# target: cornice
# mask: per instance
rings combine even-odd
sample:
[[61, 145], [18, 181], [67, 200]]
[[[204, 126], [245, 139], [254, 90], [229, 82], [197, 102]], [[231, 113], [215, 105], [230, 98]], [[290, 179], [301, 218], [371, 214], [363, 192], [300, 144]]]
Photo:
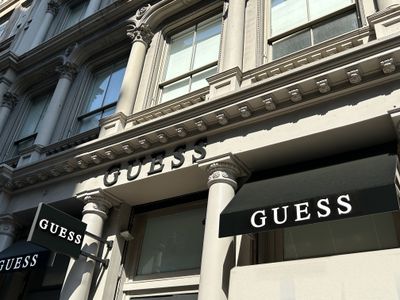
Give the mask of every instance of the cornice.
[[[396, 66], [399, 62], [400, 52], [400, 36], [392, 36], [350, 49], [342, 53], [297, 68], [278, 75], [257, 81], [242, 87], [238, 90], [211, 100], [200, 101], [180, 110], [174, 110], [167, 114], [135, 124], [132, 122], [137, 115], [128, 116], [126, 130], [108, 137], [104, 137], [53, 155], [46, 159], [14, 171], [13, 181], [18, 181], [20, 187], [28, 187], [30, 182], [44, 182], [48, 180], [98, 169], [132, 156], [138, 156], [186, 141], [235, 129], [241, 126], [257, 123], [326, 101], [333, 101], [340, 96], [358, 91], [393, 80], [399, 80], [400, 74]], [[244, 73], [249, 78], [253, 78], [260, 68]], [[173, 101], [163, 107], [177, 105]], [[385, 68], [393, 72], [384, 72]], [[152, 108], [153, 113], [158, 108]], [[332, 80], [332, 73], [336, 79]], [[388, 62], [393, 67], [388, 67]], [[36, 181], [32, 178], [41, 179]]]

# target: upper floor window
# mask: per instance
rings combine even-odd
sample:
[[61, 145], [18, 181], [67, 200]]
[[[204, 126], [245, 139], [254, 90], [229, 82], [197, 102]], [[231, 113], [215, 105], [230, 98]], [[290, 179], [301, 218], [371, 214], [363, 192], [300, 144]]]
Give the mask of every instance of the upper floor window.
[[220, 45], [221, 25], [220, 17], [215, 17], [199, 23], [182, 32], [171, 36], [168, 40], [168, 51], [164, 73], [163, 81], [160, 85], [161, 93], [161, 102], [167, 101], [204, 87], [208, 85], [206, 78], [216, 73]]
[[98, 121], [103, 118], [112, 114], [115, 112], [116, 104], [118, 100], [120, 88], [121, 86], [125, 71], [126, 62], [114, 64], [107, 68], [99, 71], [94, 74], [94, 77], [88, 93], [88, 100], [82, 115], [78, 117], [79, 123], [79, 132], [83, 132], [89, 130], [98, 126]]
[[30, 101], [30, 106], [26, 117], [23, 123], [16, 140], [15, 143], [17, 147], [17, 152], [18, 152], [32, 145], [33, 145], [35, 139], [37, 134], [38, 129], [42, 120], [44, 116], [49, 102], [51, 98], [51, 94], [45, 94], [36, 97]]
[[3, 38], [4, 33], [8, 23], [8, 19], [5, 20], [1, 21], [0, 22], [0, 38]]
[[271, 0], [270, 33], [270, 38], [269, 42], [272, 46], [272, 58], [275, 59], [300, 50], [313, 45], [358, 28], [359, 26], [354, 0], [335, 0], [329, 1], [307, 0]]
[[82, 2], [77, 4], [69, 7], [69, 11], [64, 25], [63, 28], [66, 29], [78, 23], [83, 19], [88, 3], [88, 1], [84, 1]]

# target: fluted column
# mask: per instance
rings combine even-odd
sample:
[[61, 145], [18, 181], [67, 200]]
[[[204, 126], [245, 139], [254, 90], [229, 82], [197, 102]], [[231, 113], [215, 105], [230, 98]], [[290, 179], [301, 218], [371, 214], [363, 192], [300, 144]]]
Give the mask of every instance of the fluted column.
[[376, 1], [379, 10], [383, 10], [392, 6], [396, 6], [400, 5], [400, 1], [398, 0], [378, 0]]
[[17, 227], [18, 227], [16, 222], [12, 216], [10, 215], [2, 215], [4, 216], [0, 216], [0, 252], [11, 246], [15, 239], [16, 235]]
[[208, 175], [208, 185], [209, 189], [203, 248], [201, 266], [199, 293], [199, 300], [226, 300], [229, 284], [229, 276], [231, 268], [235, 266], [234, 241], [234, 237], [219, 238], [219, 222], [220, 214], [234, 196], [237, 185], [236, 178], [240, 175], [240, 170], [235, 163], [227, 162], [217, 162], [209, 165], [207, 169]]
[[98, 10], [99, 10], [101, 4], [101, 0], [90, 0], [85, 12], [84, 18], [86, 18], [93, 14]]
[[16, 105], [17, 103], [17, 96], [12, 93], [8, 92], [4, 94], [3, 93], [3, 98], [0, 104], [0, 134], [1, 134], [3, 130], [7, 120], [11, 112]]
[[[132, 40], [132, 45], [126, 69], [123, 81], [121, 87], [119, 100], [116, 108], [116, 112], [122, 112], [127, 116], [131, 114], [134, 107], [135, 102], [141, 76], [147, 50], [152, 40], [153, 34], [150, 28], [146, 23], [142, 23], [143, 16], [150, 7], [149, 5], [137, 11], [132, 23], [128, 26], [127, 35]], [[135, 110], [140, 110], [141, 108], [135, 106]]]
[[50, 101], [43, 119], [39, 128], [37, 136], [35, 140], [35, 144], [45, 146], [49, 144], [53, 133], [53, 131], [56, 127], [62, 107], [69, 91], [71, 85], [73, 81], [74, 76], [77, 72], [77, 68], [73, 63], [67, 62], [62, 65], [57, 67], [56, 71], [60, 74], [60, 77], [54, 92]]
[[31, 49], [32, 48], [33, 48], [40, 44], [44, 39], [49, 29], [54, 18], [57, 14], [59, 9], [59, 5], [58, 1], [53, 0], [49, 0], [47, 10], [46, 12], [40, 26], [38, 30], [35, 34], [35, 37], [32, 43]]
[[[90, 289], [96, 262], [88, 257], [80, 256], [77, 260], [71, 258], [60, 296], [60, 300], [84, 300], [88, 299]], [[100, 237], [102, 237], [104, 223], [108, 216], [109, 210], [114, 204], [99, 191], [93, 191], [82, 194], [77, 197], [84, 201], [85, 205], [82, 212], [83, 216], [82, 221], [88, 225], [86, 231]], [[97, 255], [99, 250], [100, 242], [86, 235], [83, 240], [83, 245], [82, 250], [93, 255]]]
[[225, 29], [224, 47], [222, 53], [222, 71], [228, 70], [237, 67], [242, 70], [243, 61], [244, 41], [245, 15], [246, 0], [229, 0], [229, 2], [225, 2], [224, 12], [225, 24], [226, 31]]

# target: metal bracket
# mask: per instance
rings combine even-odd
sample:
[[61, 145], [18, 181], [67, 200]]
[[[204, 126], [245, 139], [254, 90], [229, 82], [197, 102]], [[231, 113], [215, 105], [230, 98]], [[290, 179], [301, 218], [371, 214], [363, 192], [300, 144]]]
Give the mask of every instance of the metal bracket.
[[87, 231], [85, 231], [85, 234], [105, 244], [106, 244], [106, 245], [109, 250], [111, 249], [113, 245], [113, 241], [108, 241], [95, 235], [94, 234]]
[[107, 268], [109, 264], [109, 259], [103, 259], [99, 258], [96, 256], [92, 254], [86, 252], [82, 250], [81, 251], [81, 255], [85, 256], [86, 257], [90, 258], [96, 261], [97, 262], [101, 263], [105, 268]]

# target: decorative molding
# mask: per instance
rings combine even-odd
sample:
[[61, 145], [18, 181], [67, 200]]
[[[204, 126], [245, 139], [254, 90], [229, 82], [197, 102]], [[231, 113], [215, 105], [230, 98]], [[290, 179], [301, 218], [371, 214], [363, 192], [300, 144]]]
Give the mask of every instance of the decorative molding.
[[168, 138], [166, 134], [162, 133], [158, 133], [157, 136], [157, 137], [161, 144], [162, 143], [164, 144], [168, 142]]
[[56, 67], [56, 72], [60, 74], [60, 79], [64, 78], [68, 79], [72, 81], [78, 70], [76, 65], [70, 62], [67, 62], [63, 64]]
[[131, 145], [127, 144], [123, 144], [125, 145], [122, 145], [122, 149], [126, 154], [130, 154], [134, 152], [134, 151]]
[[384, 74], [389, 74], [393, 73], [396, 69], [396, 64], [395, 66], [394, 60], [393, 58], [389, 58], [381, 61], [380, 62], [381, 67]]
[[225, 114], [226, 113], [218, 113], [216, 116], [216, 118], [219, 124], [221, 125], [225, 125], [229, 123], [228, 119]]
[[195, 121], [196, 128], [201, 132], [203, 132], [207, 130], [207, 127], [204, 121], [202, 120], [197, 120], [199, 121]]
[[187, 132], [184, 127], [177, 127], [176, 130], [178, 136], [182, 138], [186, 137], [187, 136]]
[[249, 118], [252, 114], [252, 113], [250, 109], [247, 105], [243, 105], [245, 106], [241, 106], [238, 108], [239, 112], [243, 118]]
[[331, 86], [330, 88], [329, 83], [327, 79], [323, 79], [318, 81], [317, 80], [316, 84], [320, 93], [324, 94], [330, 92], [331, 90]]
[[150, 146], [150, 144], [147, 139], [143, 138], [142, 138], [138, 140], [139, 145], [144, 149], [148, 149]]
[[17, 95], [11, 92], [6, 92], [3, 96], [3, 98], [0, 107], [6, 107], [10, 109], [11, 110], [16, 106], [18, 102], [18, 98]]
[[272, 111], [276, 109], [276, 105], [273, 100], [272, 97], [268, 97], [262, 100], [263, 104], [264, 102], [265, 108], [268, 111]]
[[49, 13], [53, 15], [54, 16], [56, 16], [59, 10], [60, 4], [59, 5], [58, 1], [54, 0], [50, 0], [48, 3], [47, 9], [46, 13]]
[[288, 91], [290, 98], [291, 101], [294, 102], [298, 102], [302, 100], [302, 95], [299, 89], [295, 88], [297, 89], [292, 89]]
[[149, 4], [145, 6], [136, 11], [136, 13], [134, 17], [130, 20], [131, 22], [127, 27], [127, 36], [131, 39], [132, 43], [139, 42], [144, 43], [148, 48], [154, 35], [149, 25], [143, 22], [143, 18], [146, 13], [150, 10], [151, 6], [150, 4]]
[[354, 69], [347, 72], [348, 79], [351, 84], [358, 84], [362, 81], [362, 77], [358, 69]]

